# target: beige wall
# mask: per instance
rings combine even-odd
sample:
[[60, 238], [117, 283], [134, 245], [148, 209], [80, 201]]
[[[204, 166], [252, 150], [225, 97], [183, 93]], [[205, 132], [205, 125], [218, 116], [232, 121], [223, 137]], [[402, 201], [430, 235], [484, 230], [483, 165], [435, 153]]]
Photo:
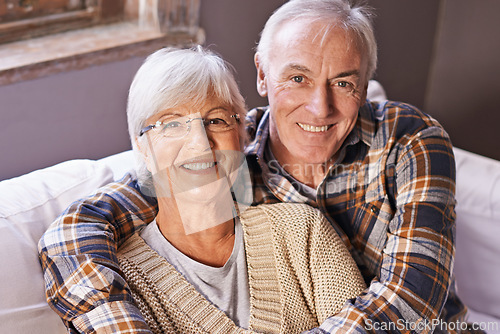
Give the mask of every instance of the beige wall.
[[498, 17], [500, 10], [500, 0], [446, 0], [443, 4], [433, 61], [430, 71], [424, 110], [436, 117], [448, 131], [455, 146], [500, 160], [500, 21]]
[[[495, 107], [500, 104], [500, 85], [496, 82], [500, 74], [500, 24], [496, 16], [500, 11], [500, 0], [426, 0], [412, 1], [390, 0], [369, 0], [370, 4], [376, 8], [375, 30], [379, 43], [379, 67], [376, 78], [386, 87], [389, 98], [412, 103], [434, 116], [446, 127], [456, 146], [489, 156], [500, 160], [500, 147], [499, 113]], [[130, 145], [126, 129], [125, 107], [128, 86], [142, 59], [133, 58], [128, 60], [50, 76], [0, 87], [0, 179], [8, 178], [73, 158], [99, 158], [128, 149]], [[231, 62], [238, 72], [238, 80], [249, 107], [266, 104], [265, 100], [259, 97], [255, 89], [255, 71], [253, 65], [253, 49], [265, 21], [271, 12], [282, 4], [283, 0], [202, 0], [201, 24], [206, 30], [207, 44]]]
[[375, 78], [383, 84], [390, 99], [406, 102], [422, 108], [424, 104], [429, 69], [432, 59], [435, 35], [440, 2], [436, 0], [405, 1], [397, 0], [373, 0], [369, 3], [375, 7], [376, 13], [374, 25], [378, 46], [379, 62]]
[[497, 16], [500, 11], [500, 1], [496, 0], [429, 0], [421, 1], [373, 0], [369, 2], [376, 7], [378, 12], [375, 27], [379, 44], [379, 67], [376, 78], [385, 86], [390, 99], [404, 101], [415, 105], [436, 118], [443, 125], [450, 135], [455, 146], [496, 159], [500, 161], [500, 80], [500, 21]]
[[141, 59], [131, 59], [126, 61], [90, 67], [83, 70], [66, 72], [41, 78], [0, 87], [0, 180], [20, 175], [36, 169], [46, 167], [65, 160], [81, 158], [96, 159], [125, 150], [130, 147], [127, 131], [125, 112], [127, 91], [134, 73], [140, 65]]

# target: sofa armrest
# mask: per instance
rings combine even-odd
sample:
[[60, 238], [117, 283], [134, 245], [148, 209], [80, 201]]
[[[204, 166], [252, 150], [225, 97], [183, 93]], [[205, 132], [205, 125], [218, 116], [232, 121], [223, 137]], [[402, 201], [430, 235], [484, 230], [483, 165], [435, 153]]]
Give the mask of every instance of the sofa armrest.
[[456, 194], [457, 202], [456, 211], [457, 215], [456, 226], [457, 231], [456, 246], [455, 272], [457, 292], [462, 300], [471, 310], [469, 320], [482, 322], [486, 319], [493, 319], [497, 322], [496, 327], [499, 334], [500, 320], [500, 286], [497, 281], [500, 276], [500, 162], [469, 152], [456, 148], [454, 150], [457, 169], [457, 185]]
[[46, 302], [43, 274], [39, 263], [37, 247], [40, 237], [57, 216], [74, 201], [90, 194], [103, 185], [113, 181], [113, 172], [105, 163], [89, 160], [72, 160], [18, 177], [0, 182], [0, 269], [0, 283], [0, 333], [49, 333], [54, 334], [67, 332], [61, 320], [50, 308]]

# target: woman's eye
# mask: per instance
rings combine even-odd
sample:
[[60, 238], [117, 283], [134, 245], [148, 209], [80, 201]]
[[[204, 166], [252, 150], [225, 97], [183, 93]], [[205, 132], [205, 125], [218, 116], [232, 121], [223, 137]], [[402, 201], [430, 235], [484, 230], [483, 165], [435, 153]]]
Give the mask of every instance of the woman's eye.
[[292, 80], [297, 83], [302, 83], [304, 79], [303, 76], [294, 76], [293, 75]]
[[171, 122], [164, 123], [163, 129], [164, 127], [164, 129], [175, 128], [181, 126], [181, 123], [178, 121], [169, 121]]
[[208, 122], [209, 125], [226, 125], [227, 123], [228, 122], [223, 119], [219, 118], [215, 118], [213, 119], [209, 119]]

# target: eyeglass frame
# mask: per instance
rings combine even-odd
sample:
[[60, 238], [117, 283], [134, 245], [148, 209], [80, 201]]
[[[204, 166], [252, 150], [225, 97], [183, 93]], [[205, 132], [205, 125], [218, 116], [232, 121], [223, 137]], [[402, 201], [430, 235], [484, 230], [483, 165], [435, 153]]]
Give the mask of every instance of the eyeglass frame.
[[[169, 120], [164, 122], [160, 121], [157, 121], [153, 124], [149, 125], [140, 130], [139, 137], [140, 137], [149, 131], [160, 126], [172, 121], [173, 120]], [[188, 125], [188, 127], [186, 133], [186, 134], [190, 132], [191, 126], [190, 128], [190, 123], [195, 120], [202, 120], [202, 121], [204, 128], [206, 128], [205, 123], [206, 119], [201, 117], [196, 117], [194, 118], [190, 118], [184, 122]], [[235, 119], [238, 125], [240, 122], [240, 115], [238, 114], [234, 114], [229, 116], [232, 118], [236, 118]], [[178, 137], [166, 137], [169, 138], [181, 138], [185, 135]]]

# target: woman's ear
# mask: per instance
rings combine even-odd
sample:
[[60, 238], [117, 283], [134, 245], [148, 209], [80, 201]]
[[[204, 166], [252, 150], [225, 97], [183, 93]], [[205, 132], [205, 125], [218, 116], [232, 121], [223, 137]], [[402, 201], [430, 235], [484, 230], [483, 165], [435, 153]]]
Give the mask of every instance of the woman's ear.
[[260, 54], [257, 52], [254, 57], [254, 61], [257, 72], [257, 90], [260, 96], [265, 97], [267, 96], [267, 80], [262, 63]]

